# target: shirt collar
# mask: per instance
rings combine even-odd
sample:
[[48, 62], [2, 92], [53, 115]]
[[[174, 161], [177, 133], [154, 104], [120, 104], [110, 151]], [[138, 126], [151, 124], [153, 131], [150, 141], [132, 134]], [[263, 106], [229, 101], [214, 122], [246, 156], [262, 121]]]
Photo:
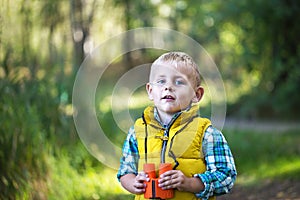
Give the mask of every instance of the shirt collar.
[[[154, 112], [153, 110], [154, 114], [154, 118], [165, 128], [168, 127], [169, 124], [163, 124], [162, 120], [160, 118], [156, 107], [154, 107]], [[178, 115], [179, 115], [183, 112], [181, 111], [180, 111], [176, 113], [172, 116], [172, 118], [169, 123], [170, 123], [174, 120], [173, 119], [178, 117]], [[189, 111], [191, 107], [191, 105], [190, 105], [184, 110], [182, 111]]]

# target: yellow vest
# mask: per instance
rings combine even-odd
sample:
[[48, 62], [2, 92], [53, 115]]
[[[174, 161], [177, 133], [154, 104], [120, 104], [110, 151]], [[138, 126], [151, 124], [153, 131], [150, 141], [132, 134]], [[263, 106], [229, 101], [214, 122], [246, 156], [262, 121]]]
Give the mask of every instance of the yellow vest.
[[[175, 169], [180, 170], [188, 177], [192, 177], [194, 174], [203, 173], [206, 171], [206, 167], [204, 157], [202, 153], [202, 142], [205, 130], [211, 123], [209, 119], [198, 117], [198, 106], [192, 106], [188, 111], [184, 111], [176, 118], [168, 129], [163, 128], [158, 121], [153, 116], [154, 107], [150, 106], [145, 109], [143, 117], [138, 119], [134, 125], [138, 146], [139, 153], [140, 157], [138, 166], [138, 170], [142, 172], [144, 163], [156, 163], [156, 171], [158, 175], [158, 166], [161, 161], [161, 156], [163, 141], [167, 141], [166, 149], [164, 155], [166, 163], [172, 163], [173, 167], [177, 164], [174, 163], [178, 162], [179, 164]], [[175, 190], [174, 199], [179, 200], [193, 200], [199, 199], [192, 193], [179, 191]], [[140, 200], [144, 199], [144, 195], [136, 195], [135, 199]], [[168, 137], [166, 136], [166, 132], [168, 132]]]

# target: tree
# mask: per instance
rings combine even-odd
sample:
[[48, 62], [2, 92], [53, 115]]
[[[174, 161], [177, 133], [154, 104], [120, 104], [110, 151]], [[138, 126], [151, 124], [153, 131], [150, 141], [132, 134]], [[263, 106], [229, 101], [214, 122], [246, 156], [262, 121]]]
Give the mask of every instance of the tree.
[[97, 0], [93, 0], [92, 2], [86, 3], [86, 1], [80, 0], [70, 0], [70, 11], [71, 25], [74, 50], [74, 57], [73, 55], [74, 60], [73, 69], [74, 73], [76, 73], [85, 56], [84, 46], [90, 35], [90, 28], [92, 24], [95, 14], [95, 12], [97, 8]]

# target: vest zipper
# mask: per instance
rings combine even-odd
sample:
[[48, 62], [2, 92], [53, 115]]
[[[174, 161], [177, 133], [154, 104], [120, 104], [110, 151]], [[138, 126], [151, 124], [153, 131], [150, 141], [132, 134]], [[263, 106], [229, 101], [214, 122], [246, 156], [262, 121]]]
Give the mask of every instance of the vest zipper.
[[[176, 115], [168, 125], [164, 132], [162, 147], [160, 156], [161, 158], [161, 162], [159, 163], [165, 163], [165, 156], [168, 140], [169, 142], [169, 132], [171, 127], [179, 116], [181, 115], [181, 111], [177, 116]], [[178, 131], [175, 134], [171, 139], [170, 143], [171, 142], [169, 151], [168, 155], [173, 158], [174, 162], [175, 160], [175, 165], [174, 169], [176, 169], [179, 164], [174, 153], [171, 150], [173, 144], [173, 140], [175, 136], [183, 130], [194, 118], [198, 117], [198, 115], [196, 115], [190, 119], [187, 124]], [[148, 138], [147, 123], [144, 117], [144, 113], [143, 112], [142, 118], [145, 125], [145, 139], [144, 143], [145, 151], [145, 163], [147, 163], [147, 142]]]
[[[177, 116], [176, 115], [168, 125], [164, 132], [164, 138], [168, 138], [169, 136], [169, 132], [171, 127], [174, 123], [177, 118], [181, 115], [181, 111]], [[169, 140], [169, 139], [167, 140], [163, 140], [162, 148], [161, 153], [161, 163], [165, 163], [165, 156], [167, 144]]]

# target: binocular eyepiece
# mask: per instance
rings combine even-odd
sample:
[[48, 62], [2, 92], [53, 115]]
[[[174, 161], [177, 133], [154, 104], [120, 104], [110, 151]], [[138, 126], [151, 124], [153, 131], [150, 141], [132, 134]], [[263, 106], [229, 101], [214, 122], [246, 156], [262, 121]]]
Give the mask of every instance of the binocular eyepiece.
[[[146, 163], [148, 164], [144, 164], [144, 172], [149, 175], [147, 176], [151, 179], [150, 180], [148, 183], [146, 180], [146, 190], [144, 194], [144, 197], [150, 199], [158, 198], [163, 199], [168, 199], [173, 198], [174, 194], [174, 193], [173, 189], [171, 189], [163, 190], [162, 188], [158, 187], [158, 182], [159, 178], [156, 177], [155, 166], [155, 164], [153, 163]], [[165, 172], [173, 169], [171, 163], [161, 163], [159, 166], [159, 176]]]

